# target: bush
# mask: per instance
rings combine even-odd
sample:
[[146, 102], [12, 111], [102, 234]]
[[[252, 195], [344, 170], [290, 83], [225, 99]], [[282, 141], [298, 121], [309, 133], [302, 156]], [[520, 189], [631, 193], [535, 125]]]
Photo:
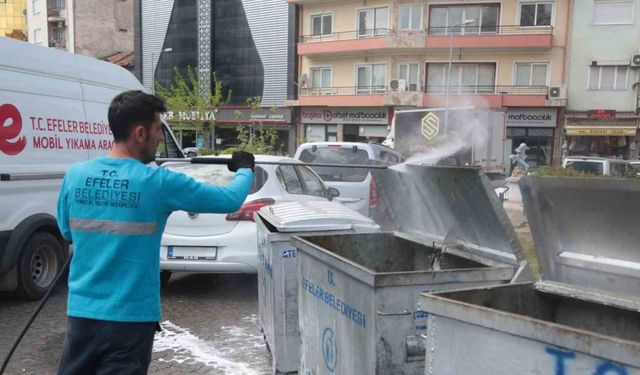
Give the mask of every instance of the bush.
[[[543, 166], [530, 173], [530, 175], [541, 176], [569, 177], [588, 178], [599, 178], [603, 179], [618, 178], [622, 178], [620, 177], [604, 176], [593, 173], [583, 172], [572, 169], [570, 169], [554, 166], [556, 167]], [[634, 170], [630, 170], [623, 178], [630, 179], [640, 179], [640, 175], [639, 177]]]

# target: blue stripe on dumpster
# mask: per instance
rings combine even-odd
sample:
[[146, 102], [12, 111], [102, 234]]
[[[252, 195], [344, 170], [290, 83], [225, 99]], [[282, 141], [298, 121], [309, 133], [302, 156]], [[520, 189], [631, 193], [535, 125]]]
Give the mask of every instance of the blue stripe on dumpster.
[[321, 286], [303, 277], [302, 282], [302, 288], [310, 294], [314, 296], [328, 306], [338, 311], [345, 317], [352, 321], [362, 328], [366, 328], [366, 314], [365, 314], [347, 302], [341, 300], [328, 291], [324, 290]]

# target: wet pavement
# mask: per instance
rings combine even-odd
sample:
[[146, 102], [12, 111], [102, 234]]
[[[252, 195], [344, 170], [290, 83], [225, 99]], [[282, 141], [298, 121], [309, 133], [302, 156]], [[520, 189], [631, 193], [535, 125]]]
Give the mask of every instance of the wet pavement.
[[[256, 375], [271, 374], [271, 358], [264, 344], [258, 323], [257, 280], [256, 275], [227, 275], [185, 274], [172, 277], [168, 287], [163, 289], [163, 331], [156, 335], [152, 362], [149, 374], [169, 374]], [[11, 361], [6, 374], [55, 374], [63, 346], [66, 321], [66, 287], [56, 290], [23, 340]], [[11, 346], [37, 306], [37, 302], [26, 302], [5, 294], [0, 294], [0, 361], [3, 361]]]

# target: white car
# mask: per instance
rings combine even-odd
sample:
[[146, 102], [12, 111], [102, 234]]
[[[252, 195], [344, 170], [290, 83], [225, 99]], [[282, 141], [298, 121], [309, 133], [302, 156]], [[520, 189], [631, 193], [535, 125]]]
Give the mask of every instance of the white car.
[[628, 172], [632, 169], [628, 161], [620, 159], [584, 156], [568, 156], [563, 161], [563, 168], [575, 170], [581, 172], [603, 176], [621, 177], [625, 177]]
[[[294, 159], [286, 157], [256, 155], [256, 162], [254, 183], [244, 204], [237, 212], [229, 214], [199, 214], [180, 211], [172, 213], [169, 218], [161, 241], [160, 256], [161, 280], [165, 286], [173, 272], [227, 273], [257, 273], [258, 262], [257, 255], [257, 229], [252, 215], [264, 206], [287, 201], [329, 200], [339, 194], [337, 190], [327, 188], [320, 178], [308, 167], [301, 165], [280, 165], [260, 164], [260, 162], [285, 162], [300, 163]], [[233, 179], [234, 173], [229, 172], [226, 165], [175, 163], [162, 164], [167, 168], [184, 173], [200, 181], [217, 185], [225, 185]]]
[[[365, 165], [370, 164], [381, 164], [392, 165], [404, 162], [403, 154], [382, 145], [356, 142], [312, 142], [303, 144], [297, 149], [294, 158], [306, 163], [351, 164]], [[369, 211], [378, 205], [378, 190], [376, 181], [367, 169], [360, 168], [330, 167], [312, 167], [327, 185], [336, 188], [340, 193], [340, 197], [336, 200], [368, 217], [375, 216]]]

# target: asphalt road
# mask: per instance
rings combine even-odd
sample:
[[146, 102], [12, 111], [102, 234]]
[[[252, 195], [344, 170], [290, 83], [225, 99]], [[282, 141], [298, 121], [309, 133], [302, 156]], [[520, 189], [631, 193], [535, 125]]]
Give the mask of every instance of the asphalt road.
[[[162, 293], [163, 311], [162, 332], [156, 334], [153, 357], [149, 374], [215, 374], [254, 375], [271, 374], [271, 358], [264, 344], [258, 323], [257, 278], [253, 275], [226, 275], [187, 274], [174, 276]], [[66, 326], [66, 287], [59, 287], [43, 309], [12, 358], [6, 374], [55, 374], [62, 350]], [[7, 294], [0, 294], [0, 362], [4, 359], [15, 339], [37, 306], [37, 302], [25, 302]]]

